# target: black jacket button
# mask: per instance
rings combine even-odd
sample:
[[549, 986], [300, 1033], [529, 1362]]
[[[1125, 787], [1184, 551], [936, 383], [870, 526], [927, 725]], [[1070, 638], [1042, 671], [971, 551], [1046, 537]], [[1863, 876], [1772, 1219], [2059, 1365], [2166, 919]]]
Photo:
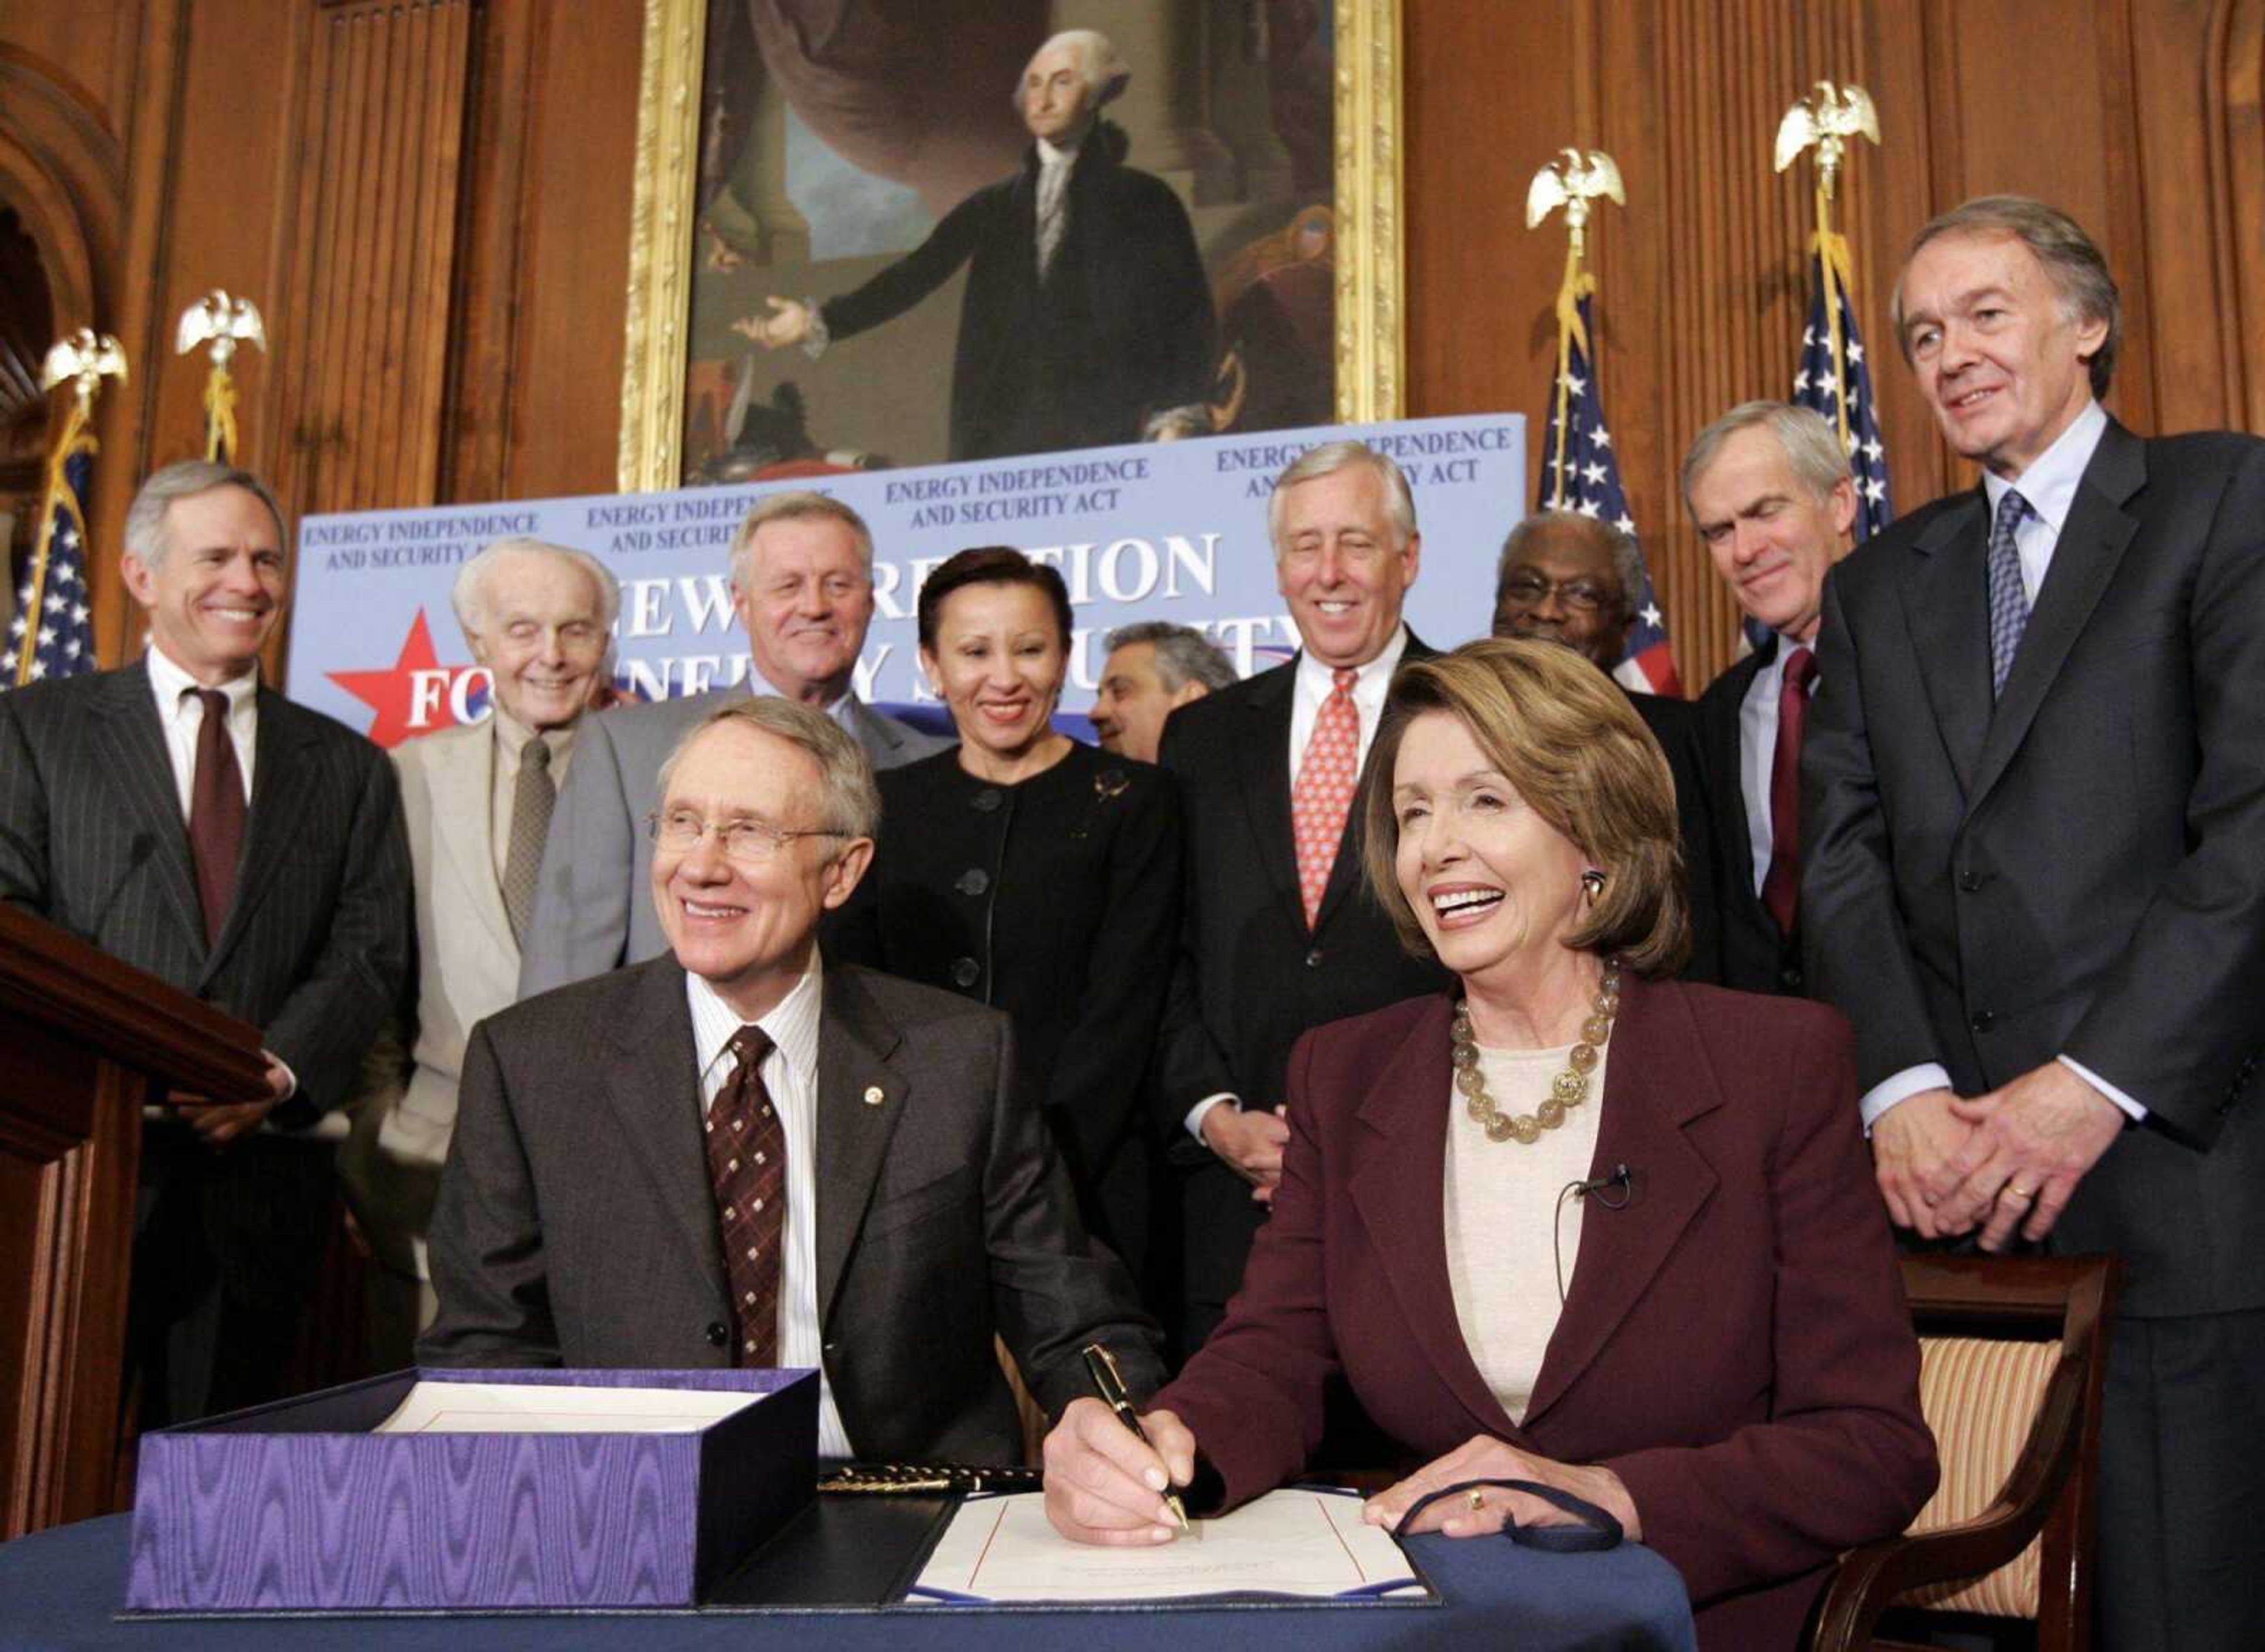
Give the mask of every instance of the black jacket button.
[[1997, 1019], [1995, 1012], [1985, 1008], [1975, 1011], [1970, 1017], [1970, 1026], [1976, 1033], [1985, 1033], [1991, 1030]]
[[961, 988], [972, 987], [977, 983], [981, 972], [980, 966], [973, 957], [963, 957], [954, 961], [950, 969], [950, 976], [953, 982]]
[[1317, 946], [1310, 949], [1305, 956], [1304, 962], [1307, 968], [1318, 968], [1322, 961], [1323, 956], [1322, 950]]
[[726, 1325], [720, 1321], [709, 1322], [704, 1332], [705, 1340], [711, 1347], [723, 1348], [729, 1343], [730, 1332]]

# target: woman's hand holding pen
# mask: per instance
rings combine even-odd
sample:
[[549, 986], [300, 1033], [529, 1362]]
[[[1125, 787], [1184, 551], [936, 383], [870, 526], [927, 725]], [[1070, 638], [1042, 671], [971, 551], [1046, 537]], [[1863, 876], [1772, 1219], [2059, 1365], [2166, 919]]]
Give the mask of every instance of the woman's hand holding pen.
[[1048, 1517], [1058, 1532], [1073, 1540], [1103, 1545], [1147, 1545], [1169, 1541], [1178, 1533], [1178, 1524], [1164, 1499], [1170, 1487], [1188, 1485], [1194, 1474], [1196, 1445], [1193, 1436], [1170, 1410], [1149, 1410], [1140, 1418], [1149, 1441], [1140, 1440], [1100, 1399], [1082, 1397], [1072, 1401], [1044, 1443], [1045, 1503]]

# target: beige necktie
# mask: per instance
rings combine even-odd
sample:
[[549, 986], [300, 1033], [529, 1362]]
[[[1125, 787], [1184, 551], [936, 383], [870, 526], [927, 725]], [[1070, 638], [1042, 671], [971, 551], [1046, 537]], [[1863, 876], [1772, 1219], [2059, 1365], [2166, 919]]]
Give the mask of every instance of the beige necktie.
[[514, 940], [523, 944], [531, 921], [540, 863], [556, 797], [556, 789], [550, 774], [550, 749], [541, 735], [534, 736], [523, 747], [515, 785], [509, 844], [501, 888]]

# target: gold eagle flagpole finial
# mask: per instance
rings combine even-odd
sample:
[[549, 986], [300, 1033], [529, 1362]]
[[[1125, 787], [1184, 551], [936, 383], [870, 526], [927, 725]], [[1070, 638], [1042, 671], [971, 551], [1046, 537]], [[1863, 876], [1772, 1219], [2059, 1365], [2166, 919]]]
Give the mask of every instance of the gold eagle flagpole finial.
[[[74, 398], [45, 469], [39, 529], [28, 570], [24, 615], [37, 617], [44, 610], [56, 526], [66, 521], [84, 543], [84, 531], [79, 502], [67, 471], [71, 459], [96, 452], [97, 442], [90, 428], [93, 404], [105, 377], [125, 381], [129, 375], [124, 353], [116, 337], [82, 328], [56, 341], [44, 356], [40, 382], [43, 392], [69, 384]], [[14, 676], [18, 687], [30, 681], [37, 672], [37, 653], [28, 634], [15, 652]]]
[[1564, 278], [1555, 302], [1558, 334], [1554, 451], [1545, 456], [1551, 478], [1552, 508], [1563, 508], [1570, 458], [1569, 439], [1571, 353], [1576, 340], [1594, 366], [1579, 308], [1581, 299], [1594, 290], [1594, 279], [1584, 270], [1585, 235], [1594, 200], [1607, 198], [1624, 207], [1626, 200], [1622, 178], [1612, 156], [1601, 150], [1565, 148], [1557, 159], [1539, 169], [1529, 186], [1526, 220], [1528, 229], [1537, 227], [1562, 205], [1569, 237]]
[[1851, 261], [1846, 241], [1832, 229], [1832, 210], [1839, 171], [1846, 156], [1846, 140], [1861, 135], [1877, 147], [1881, 141], [1875, 108], [1866, 90], [1820, 79], [1808, 96], [1795, 102], [1781, 118], [1774, 145], [1774, 169], [1782, 173], [1803, 153], [1814, 148], [1817, 161], [1815, 249], [1818, 254], [1834, 380], [1834, 401], [1843, 446], [1848, 440], [1846, 345], [1840, 321], [1840, 295], [1851, 282]]
[[239, 440], [235, 415], [237, 392], [229, 364], [239, 343], [248, 343], [263, 351], [267, 346], [262, 315], [251, 302], [216, 288], [187, 308], [179, 317], [176, 339], [177, 353], [186, 353], [201, 344], [207, 346], [211, 365], [203, 397], [207, 418], [206, 458], [219, 462], [232, 462]]

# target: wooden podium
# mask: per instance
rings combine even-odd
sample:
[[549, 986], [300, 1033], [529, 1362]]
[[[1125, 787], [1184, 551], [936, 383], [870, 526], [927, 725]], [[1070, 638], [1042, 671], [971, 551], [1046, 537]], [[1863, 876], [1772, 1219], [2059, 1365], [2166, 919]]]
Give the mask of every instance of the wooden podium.
[[113, 1504], [120, 1434], [120, 1389], [142, 1107], [174, 1088], [232, 1101], [266, 1094], [259, 1031], [38, 919], [0, 903], [0, 1539], [110, 1511]]

